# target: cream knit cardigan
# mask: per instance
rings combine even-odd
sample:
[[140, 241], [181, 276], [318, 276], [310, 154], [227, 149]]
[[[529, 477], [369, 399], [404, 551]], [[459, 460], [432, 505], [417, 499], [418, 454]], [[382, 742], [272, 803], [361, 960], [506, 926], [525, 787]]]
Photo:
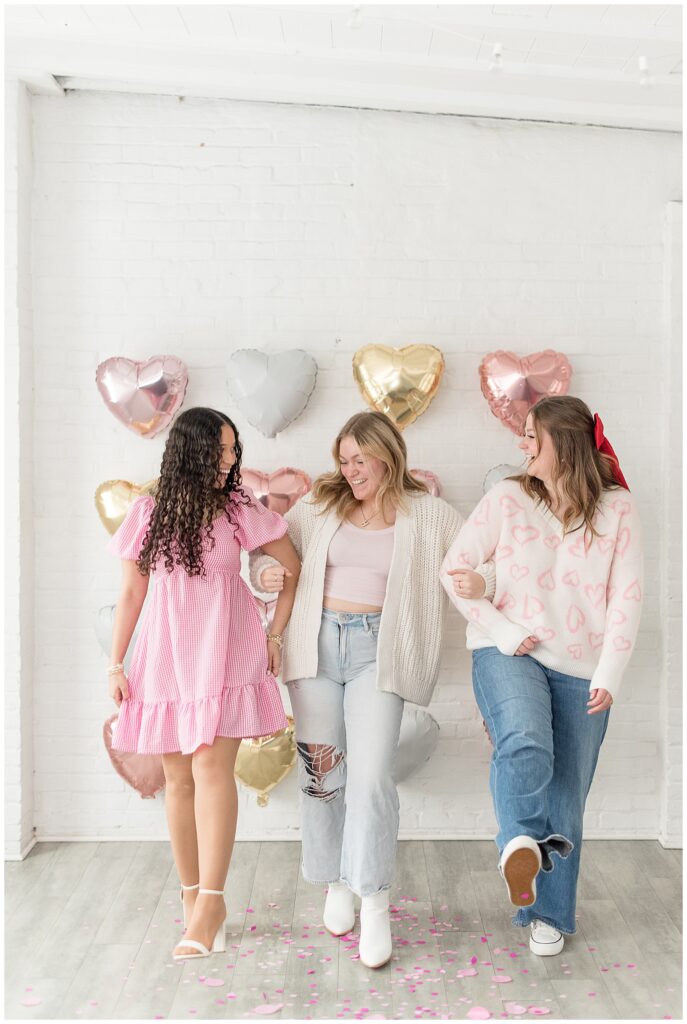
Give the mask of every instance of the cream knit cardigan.
[[[427, 494], [406, 494], [407, 513], [397, 510], [393, 551], [380, 623], [377, 660], [377, 689], [397, 694], [405, 700], [421, 705], [429, 704], [438, 675], [447, 599], [439, 580], [440, 566], [464, 520], [446, 501]], [[316, 677], [318, 666], [318, 639], [322, 615], [325, 570], [329, 545], [341, 522], [334, 509], [322, 515], [310, 495], [306, 495], [287, 512], [288, 534], [303, 563], [290, 622], [284, 638], [282, 682]], [[264, 567], [276, 563], [258, 550], [250, 556], [250, 578], [255, 590], [260, 590], [260, 577]], [[486, 597], [494, 594], [494, 563], [478, 567], [487, 585]]]

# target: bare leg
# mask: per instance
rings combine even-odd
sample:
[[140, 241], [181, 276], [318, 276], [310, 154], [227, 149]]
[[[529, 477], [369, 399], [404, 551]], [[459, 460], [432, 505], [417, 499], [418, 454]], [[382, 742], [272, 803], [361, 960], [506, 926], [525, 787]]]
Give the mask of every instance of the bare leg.
[[[238, 806], [234, 767], [241, 739], [218, 737], [211, 746], [203, 745], [191, 755], [193, 779], [195, 784], [195, 816], [198, 852], [200, 887], [223, 892], [229, 867], [235, 836]], [[186, 935], [210, 947], [217, 929], [222, 926], [226, 913], [223, 897], [200, 894], [197, 899]], [[183, 943], [177, 948], [180, 953], [188, 952]]]
[[[198, 849], [194, 809], [195, 789], [192, 768], [192, 756], [176, 752], [162, 755], [162, 760], [166, 783], [165, 792], [165, 805], [172, 850], [177, 871], [181, 884], [185, 886], [196, 885], [199, 879]], [[189, 921], [197, 896], [197, 890], [183, 893], [187, 917]]]

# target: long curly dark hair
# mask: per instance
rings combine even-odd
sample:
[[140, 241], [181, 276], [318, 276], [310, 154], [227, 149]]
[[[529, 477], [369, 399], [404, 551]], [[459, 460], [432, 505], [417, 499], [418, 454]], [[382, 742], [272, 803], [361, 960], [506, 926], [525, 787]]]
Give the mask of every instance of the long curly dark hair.
[[[163, 559], [167, 572], [172, 572], [176, 564], [182, 567], [189, 576], [205, 576], [202, 555], [202, 529], [213, 547], [215, 542], [211, 523], [222, 509], [233, 526], [238, 526], [230, 514], [233, 502], [250, 503], [250, 498], [241, 488], [241, 463], [242, 449], [237, 429], [231, 419], [223, 413], [210, 408], [196, 407], [186, 411], [177, 418], [170, 431], [163, 455], [159, 480], [155, 492], [155, 506], [137, 563], [140, 572], [147, 575], [159, 559]], [[235, 462], [221, 487], [217, 486], [222, 454], [221, 431], [224, 424], [232, 428], [235, 438]]]

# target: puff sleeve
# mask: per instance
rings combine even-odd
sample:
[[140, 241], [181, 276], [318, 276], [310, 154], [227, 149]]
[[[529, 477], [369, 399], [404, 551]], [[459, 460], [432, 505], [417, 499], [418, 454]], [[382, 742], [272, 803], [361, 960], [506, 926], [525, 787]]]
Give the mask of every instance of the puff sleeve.
[[232, 501], [231, 512], [232, 519], [237, 526], [235, 538], [244, 550], [250, 551], [281, 538], [286, 534], [288, 525], [285, 519], [280, 515], [268, 509], [257, 500], [249, 489], [244, 487], [244, 491], [250, 497], [250, 502]]
[[154, 499], [149, 496], [140, 496], [132, 503], [123, 522], [110, 541], [107, 548], [108, 552], [124, 560], [138, 560], [150, 522], [155, 505]]

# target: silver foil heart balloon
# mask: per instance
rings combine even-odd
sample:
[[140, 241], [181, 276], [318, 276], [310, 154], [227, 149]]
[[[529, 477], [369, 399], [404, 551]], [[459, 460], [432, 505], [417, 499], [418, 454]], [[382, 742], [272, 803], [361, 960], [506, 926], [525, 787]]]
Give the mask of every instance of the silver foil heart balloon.
[[317, 375], [317, 364], [314, 358], [303, 350], [297, 349], [271, 354], [255, 349], [241, 349], [230, 355], [228, 371], [228, 384], [233, 397], [248, 422], [266, 436], [272, 439], [303, 412], [315, 387]]

